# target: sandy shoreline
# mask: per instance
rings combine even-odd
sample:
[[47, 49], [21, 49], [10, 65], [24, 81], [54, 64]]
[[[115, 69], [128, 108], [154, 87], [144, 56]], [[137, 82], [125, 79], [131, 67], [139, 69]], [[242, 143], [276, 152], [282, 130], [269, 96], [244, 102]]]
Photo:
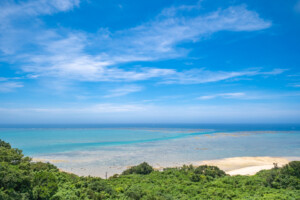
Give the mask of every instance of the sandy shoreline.
[[201, 165], [205, 164], [210, 165], [214, 165], [225, 171], [227, 173], [231, 175], [253, 175], [259, 171], [265, 169], [269, 169], [273, 168], [275, 162], [280, 167], [286, 164], [291, 161], [289, 158], [285, 157], [232, 157], [234, 158], [217, 159], [219, 160], [203, 161], [198, 164]]
[[205, 161], [200, 162], [200, 165], [204, 164], [217, 166], [228, 174], [231, 175], [253, 175], [262, 170], [266, 169], [270, 169], [274, 167], [274, 163], [275, 163], [280, 167], [287, 164], [288, 163], [292, 160], [298, 159], [299, 160], [300, 158], [296, 158], [280, 157], [232, 157], [234, 158], [229, 158], [221, 159], [217, 160]]
[[[300, 160], [300, 157], [231, 157], [233, 158], [228, 158], [212, 160], [198, 161], [194, 162], [184, 163], [181, 165], [172, 166], [168, 166], [166, 167], [173, 167], [182, 166], [183, 164], [187, 164], [189, 165], [191, 164], [195, 166], [205, 165], [209, 165], [216, 166], [225, 171], [227, 174], [232, 175], [253, 175], [262, 170], [266, 169], [270, 169], [274, 167], [274, 163], [275, 163], [280, 167], [287, 164], [288, 163], [293, 160]], [[159, 168], [155, 168], [159, 170], [165, 168], [166, 166], [161, 166]]]
[[[273, 168], [275, 162], [280, 167], [284, 165], [293, 160], [300, 160], [300, 157], [231, 157], [233, 158], [228, 158], [212, 160], [196, 161], [189, 162], [185, 163], [168, 163], [160, 164], [156, 163], [156, 164], [149, 163], [157, 170], [161, 170], [167, 167], [179, 167], [183, 165], [189, 165], [191, 164], [195, 166], [204, 165], [210, 165], [217, 166], [228, 174], [231, 175], [253, 175], [260, 171], [265, 169], [269, 169]], [[33, 158], [33, 161], [36, 162], [40, 161], [43, 162], [49, 162], [54, 164], [61, 163], [70, 163], [73, 161], [63, 160], [47, 159], [37, 158]], [[131, 166], [120, 166], [118, 168], [112, 167], [108, 167], [112, 170], [107, 171], [111, 175], [116, 173], [120, 173]], [[95, 169], [99, 172], [97, 176], [104, 178], [106, 178], [101, 175], [107, 173], [100, 167], [94, 167], [90, 169], [87, 167], [86, 171], [90, 171], [93, 176]], [[83, 170], [82, 168], [78, 169], [74, 168], [68, 169], [60, 168], [60, 170], [77, 174], [83, 175], [79, 172]]]

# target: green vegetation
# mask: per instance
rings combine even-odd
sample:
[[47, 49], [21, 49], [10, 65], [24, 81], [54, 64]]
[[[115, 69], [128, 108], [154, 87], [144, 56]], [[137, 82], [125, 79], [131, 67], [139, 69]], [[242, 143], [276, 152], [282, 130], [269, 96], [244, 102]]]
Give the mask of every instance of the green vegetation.
[[146, 175], [149, 174], [155, 170], [148, 164], [149, 163], [144, 162], [137, 166], [134, 166], [126, 170], [122, 173], [123, 175], [136, 174]]
[[90, 177], [80, 177], [70, 173], [60, 172], [53, 164], [39, 162], [33, 163], [29, 157], [24, 157], [21, 150], [12, 148], [8, 143], [0, 140], [0, 200], [23, 200], [27, 199], [42, 200], [75, 200], [80, 199], [84, 200], [91, 199], [95, 200], [106, 199], [131, 199], [135, 200], [142, 199], [146, 200], [199, 199], [248, 199], [272, 199], [276, 200], [295, 199], [300, 199], [300, 161], [294, 161], [281, 168], [276, 167], [270, 170], [263, 170], [253, 176], [229, 176], [217, 167], [211, 166], [203, 166], [197, 167], [189, 166], [185, 166], [178, 168], [168, 168], [161, 171], [156, 171], [146, 163], [133, 167], [125, 171], [120, 175], [116, 175], [106, 180], [100, 178]]

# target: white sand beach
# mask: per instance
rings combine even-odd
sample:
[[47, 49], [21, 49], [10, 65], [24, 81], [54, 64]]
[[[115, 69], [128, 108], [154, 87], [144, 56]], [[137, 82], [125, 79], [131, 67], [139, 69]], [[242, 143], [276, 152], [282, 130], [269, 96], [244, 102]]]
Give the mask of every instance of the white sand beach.
[[166, 166], [155, 166], [156, 169], [161, 170], [166, 167], [179, 167], [183, 165], [183, 164], [190, 165], [190, 164], [194, 166], [207, 165], [216, 166], [225, 171], [227, 174], [232, 175], [253, 175], [262, 170], [266, 169], [270, 169], [274, 167], [274, 163], [276, 163], [278, 167], [281, 167], [294, 160], [300, 160], [300, 157], [231, 157], [233, 158], [228, 158], [212, 160], [198, 161], [185, 163], [181, 163], [176, 165]]
[[228, 174], [231, 175], [253, 175], [262, 170], [266, 169], [270, 169], [274, 167], [274, 163], [275, 163], [280, 167], [281, 167], [286, 164], [292, 160], [299, 160], [300, 158], [277, 157], [234, 157], [232, 158], [219, 159], [217, 160], [203, 161], [199, 162], [198, 165], [202, 165], [204, 164], [217, 166]]
[[[206, 165], [216, 166], [223, 170], [230, 175], [253, 175], [260, 171], [265, 169], [269, 169], [273, 168], [275, 163], [280, 167], [288, 163], [293, 160], [300, 160], [300, 157], [231, 157], [233, 158], [228, 158], [212, 160], [197, 161], [185, 163], [160, 163], [162, 164], [156, 163], [149, 163], [157, 170], [161, 170], [167, 167], [180, 167], [185, 164], [186, 166], [191, 164], [195, 166]], [[131, 166], [108, 167], [109, 169], [107, 171], [107, 167], [99, 166], [100, 167], [94, 166], [87, 166], [84, 168], [76, 168], [76, 167], [68, 169], [60, 168], [60, 170], [80, 175], [87, 175], [97, 176], [105, 178], [102, 174], [108, 173], [110, 176], [116, 173], [120, 174], [120, 173]], [[61, 160], [49, 159], [33, 158], [33, 162], [39, 162], [37, 161], [45, 162], [49, 162], [54, 164], [61, 163], [72, 163], [72, 160]], [[82, 174], [82, 171], [86, 173]]]

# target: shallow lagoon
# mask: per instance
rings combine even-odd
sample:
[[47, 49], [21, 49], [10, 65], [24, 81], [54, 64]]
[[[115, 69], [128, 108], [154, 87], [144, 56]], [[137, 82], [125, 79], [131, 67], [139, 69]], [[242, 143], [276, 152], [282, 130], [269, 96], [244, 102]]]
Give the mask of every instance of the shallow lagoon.
[[123, 128], [116, 128], [4, 128], [0, 129], [0, 138], [10, 143], [15, 147], [20, 148], [24, 150], [24, 154], [45, 161], [50, 161], [62, 169], [71, 172], [81, 175], [91, 175], [104, 177], [107, 171], [109, 176], [115, 173], [119, 173], [127, 167], [133, 165], [146, 161], [157, 167], [164, 166], [178, 166], [182, 164], [188, 164], [196, 161], [217, 159], [231, 157], [254, 156], [300, 157], [300, 131], [294, 128], [278, 129], [269, 127], [256, 129], [250, 128], [248, 132], [245, 128], [211, 128], [191, 127], [155, 128], [151, 127], [145, 128], [138, 127], [138, 128], [131, 127]]

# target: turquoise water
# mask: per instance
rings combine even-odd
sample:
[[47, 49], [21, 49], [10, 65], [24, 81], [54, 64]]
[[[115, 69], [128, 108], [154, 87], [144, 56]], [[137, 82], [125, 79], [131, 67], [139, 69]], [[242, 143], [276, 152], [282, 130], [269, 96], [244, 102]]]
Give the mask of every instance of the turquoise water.
[[71, 128], [47, 128], [43, 127], [37, 128], [0, 128], [0, 139], [9, 142], [13, 147], [22, 149], [25, 155], [52, 162], [61, 169], [80, 175], [91, 175], [104, 177], [107, 171], [111, 176], [115, 173], [119, 173], [127, 167], [138, 164], [145, 161], [153, 165], [175, 166], [196, 161], [209, 160], [232, 157], [255, 156], [289, 157], [292, 159], [300, 159], [300, 131], [299, 126], [291, 125], [287, 126], [238, 125], [234, 126], [224, 125], [215, 126], [211, 125], [205, 126], [176, 126], [159, 128], [154, 126], [144, 127], [112, 127], [114, 128], [102, 127], [85, 128], [81, 127]]
[[210, 134], [216, 132], [211, 130], [183, 129], [160, 129], [130, 128], [94, 128], [64, 128], [66, 129], [58, 128], [7, 128], [3, 129], [0, 129], [0, 139], [7, 141], [13, 146], [22, 149], [26, 155], [33, 156], [36, 154], [61, 152], [79, 150], [87, 150], [94, 147], [109, 146], [114, 146], [158, 141], [176, 139], [204, 134]]
[[[22, 149], [25, 155], [32, 156], [43, 154], [49, 154], [63, 152], [86, 150], [91, 150], [107, 146], [112, 146], [135, 145], [147, 143], [153, 143], [161, 141], [170, 141], [210, 134], [225, 133], [232, 133], [243, 136], [243, 133], [250, 133], [247, 137], [243, 137], [238, 140], [228, 141], [228, 138], [216, 139], [215, 142], [219, 142], [218, 146], [228, 146], [225, 148], [234, 148], [237, 144], [227, 144], [231, 142], [243, 144], [249, 146], [249, 151], [256, 152], [259, 146], [265, 146], [276, 152], [281, 146], [285, 146], [285, 151], [298, 149], [300, 140], [299, 133], [299, 126], [291, 125], [282, 126], [244, 125], [209, 125], [195, 126], [191, 125], [187, 126], [182, 126], [181, 128], [177, 127], [169, 128], [171, 127], [158, 128], [152, 127], [144, 128], [140, 127], [114, 128], [0, 128], [0, 139], [4, 140], [12, 144], [12, 146]], [[253, 136], [256, 140], [247, 143]], [[265, 134], [271, 130], [274, 134]], [[211, 129], [200, 129], [203, 127]], [[276, 144], [279, 145], [276, 149]]]

